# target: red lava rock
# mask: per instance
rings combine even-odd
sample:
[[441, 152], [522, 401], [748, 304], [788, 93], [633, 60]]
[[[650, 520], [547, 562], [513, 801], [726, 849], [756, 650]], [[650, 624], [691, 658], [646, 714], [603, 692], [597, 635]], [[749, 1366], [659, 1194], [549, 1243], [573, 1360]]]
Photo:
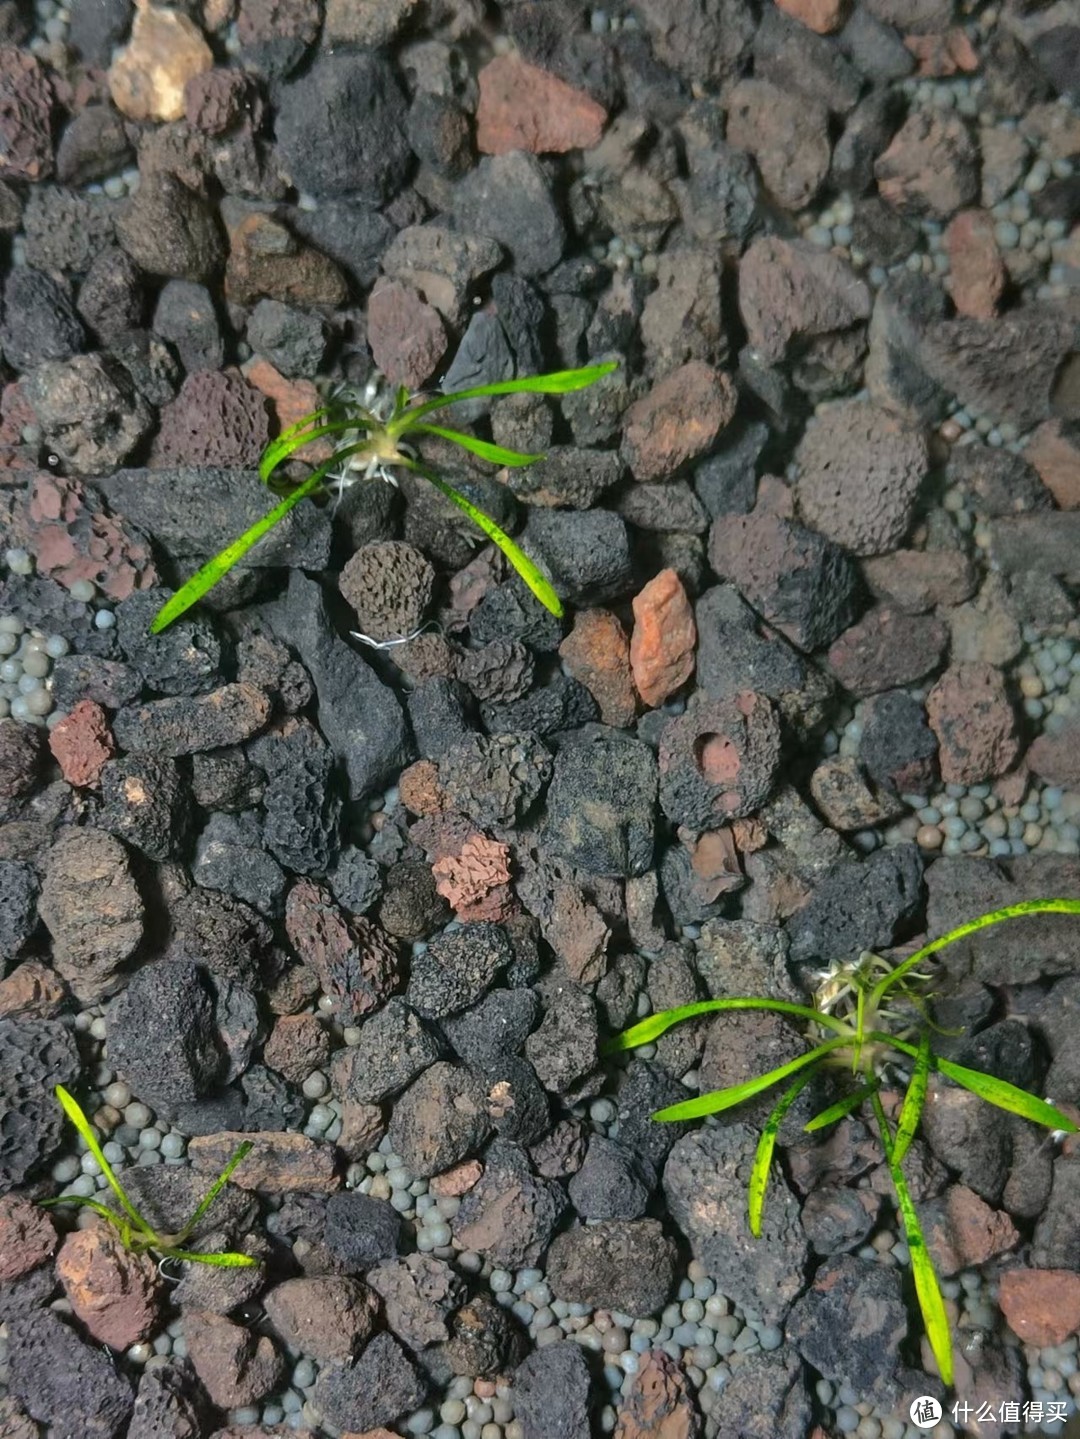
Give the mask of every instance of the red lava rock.
[[921, 432], [904, 426], [879, 407], [859, 400], [848, 400], [822, 408], [809, 423], [796, 452], [799, 474], [797, 490], [798, 506], [804, 522], [856, 555], [872, 555], [890, 552], [904, 536], [910, 525], [918, 492], [929, 466], [928, 446]]
[[570, 634], [560, 644], [559, 653], [572, 676], [587, 688], [599, 705], [603, 723], [618, 728], [631, 725], [637, 710], [637, 700], [632, 679], [629, 642], [622, 625], [616, 616], [606, 609], [577, 610]]
[[36, 469], [36, 457], [31, 447], [25, 445], [22, 440], [22, 433], [25, 427], [37, 423], [35, 414], [20, 383], [13, 381], [0, 388], [0, 469]]
[[842, 25], [846, 19], [849, 7], [845, 0], [775, 0], [778, 8], [816, 33], [824, 35], [832, 33]]
[[313, 1014], [300, 1013], [279, 1016], [264, 1047], [264, 1062], [294, 1084], [300, 1085], [313, 1070], [321, 1070], [329, 1059], [330, 1045], [328, 1031]]
[[940, 78], [952, 76], [958, 72], [970, 73], [978, 69], [979, 57], [965, 31], [958, 27], [939, 33], [906, 35], [903, 40], [906, 47], [918, 62], [917, 73], [921, 76]]
[[505, 911], [512, 898], [507, 887], [510, 878], [509, 847], [478, 832], [467, 839], [456, 856], [445, 856], [432, 865], [438, 893], [448, 901], [459, 919], [494, 918], [487, 911], [493, 907]]
[[52, 116], [55, 103], [55, 93], [47, 70], [31, 53], [12, 45], [2, 45], [0, 49], [0, 173], [0, 179], [39, 181], [53, 174]]
[[622, 454], [635, 479], [642, 481], [660, 480], [671, 476], [684, 464], [705, 452], [734, 416], [737, 398], [731, 378], [699, 361], [691, 361], [665, 377], [627, 411], [624, 422]]
[[749, 342], [768, 364], [784, 358], [790, 340], [834, 333], [869, 318], [873, 300], [868, 286], [846, 262], [810, 242], [767, 236], [754, 240], [739, 262], [739, 307], [747, 329]]
[[831, 159], [828, 114], [825, 105], [800, 91], [782, 89], [766, 80], [756, 79], [739, 81], [728, 93], [727, 144], [747, 151], [756, 159], [766, 186], [785, 209], [798, 210], [807, 205], [818, 192], [827, 175]]
[[630, 662], [636, 687], [646, 705], [653, 708], [659, 707], [688, 680], [694, 670], [694, 652], [697, 636], [693, 610], [681, 581], [673, 569], [665, 569], [648, 582], [632, 601], [635, 622], [630, 644]]
[[655, 1349], [648, 1352], [617, 1410], [614, 1439], [697, 1439], [701, 1432], [701, 1418], [692, 1389], [683, 1368], [662, 1350]]
[[993, 218], [986, 210], [970, 209], [956, 214], [945, 231], [944, 244], [950, 263], [949, 287], [955, 307], [961, 315], [987, 320], [996, 315], [1007, 278], [1007, 272], [997, 244]]
[[913, 110], [886, 150], [875, 162], [874, 172], [882, 198], [901, 212], [946, 220], [957, 210], [975, 201], [979, 194], [977, 151], [966, 126], [960, 116], [937, 107], [921, 107]]
[[437, 765], [431, 760], [419, 760], [403, 771], [399, 780], [399, 793], [403, 806], [413, 814], [424, 816], [443, 812], [448, 806], [448, 800], [439, 782]]
[[928, 693], [926, 704], [928, 721], [938, 740], [941, 777], [945, 783], [973, 784], [1002, 775], [1014, 765], [1019, 753], [1015, 714], [1008, 697], [1001, 671], [986, 663], [966, 663], [951, 666]]
[[863, 696], [913, 683], [937, 668], [945, 655], [949, 640], [949, 631], [945, 622], [932, 615], [912, 615], [880, 604], [843, 633], [828, 651], [828, 666], [839, 681], [852, 694]]
[[322, 990], [335, 1001], [335, 1011], [343, 1018], [356, 1019], [377, 1008], [401, 986], [400, 960], [391, 940], [376, 923], [362, 916], [345, 916], [326, 889], [307, 879], [293, 886], [286, 901], [285, 922], [287, 934], [298, 954], [318, 975]]
[[[321, 406], [322, 401], [312, 381], [303, 379], [288, 380], [268, 361], [261, 357], [255, 357], [243, 366], [243, 374], [249, 384], [264, 395], [269, 402], [279, 433], [311, 414]], [[310, 442], [293, 452], [292, 458], [316, 465], [329, 458], [334, 448], [328, 439]]]
[[1080, 723], [1075, 720], [1066, 724], [1056, 733], [1043, 733], [1037, 736], [1028, 749], [1026, 756], [1026, 764], [1029, 769], [1049, 784], [1072, 788], [1080, 784]]
[[1070, 1270], [1055, 1269], [1041, 1270], [1016, 1268], [1005, 1271], [1000, 1278], [999, 1302], [1002, 1312], [1010, 1328], [1023, 1342], [1040, 1348], [1057, 1346], [1080, 1327], [1080, 1275]]
[[924, 1211], [923, 1223], [929, 1249], [939, 1274], [952, 1275], [963, 1269], [986, 1263], [993, 1258], [1014, 1248], [1021, 1238], [1008, 1213], [995, 1210], [970, 1189], [960, 1183], [950, 1186], [942, 1199], [929, 1202]]
[[1023, 455], [1035, 468], [1060, 509], [1067, 510], [1080, 509], [1080, 423], [1051, 419], [1041, 424], [1032, 436]]
[[716, 830], [707, 832], [696, 839], [683, 829], [678, 836], [690, 856], [691, 868], [694, 878], [694, 892], [704, 904], [711, 904], [722, 894], [742, 887], [745, 880], [739, 861], [739, 853], [733, 826], [724, 826]]
[[48, 1260], [56, 1249], [57, 1237], [55, 1229], [43, 1210], [20, 1196], [9, 1194], [0, 1197], [0, 1283], [10, 1283]]
[[976, 588], [976, 572], [970, 559], [959, 551], [931, 551], [899, 550], [890, 554], [868, 558], [862, 565], [863, 575], [872, 594], [909, 613], [921, 613], [940, 605], [948, 608], [956, 606], [971, 598]]
[[84, 700], [75, 705], [68, 715], [49, 731], [49, 747], [68, 783], [78, 788], [89, 788], [98, 786], [103, 767], [116, 753], [116, 746], [104, 709], [92, 700]]
[[147, 1338], [157, 1326], [159, 1300], [163, 1286], [154, 1260], [149, 1255], [134, 1255], [125, 1248], [117, 1234], [102, 1224], [75, 1231], [65, 1237], [56, 1262], [56, 1270], [75, 1315], [97, 1341], [121, 1352]]
[[293, 1351], [311, 1355], [320, 1363], [348, 1363], [371, 1336], [375, 1327], [379, 1305], [378, 1295], [354, 1277], [328, 1276], [289, 1279], [275, 1286], [262, 1301], [268, 1317], [275, 1330]]
[[183, 1318], [185, 1339], [191, 1364], [214, 1404], [219, 1408], [227, 1410], [255, 1404], [276, 1388], [283, 1373], [284, 1365], [271, 1340], [216, 1314], [199, 1310], [185, 1310]]
[[331, 1193], [341, 1186], [335, 1171], [334, 1146], [291, 1131], [258, 1133], [224, 1131], [216, 1134], [195, 1136], [189, 1141], [188, 1152], [195, 1172], [215, 1176], [221, 1172], [242, 1142], [250, 1142], [254, 1147], [233, 1172], [229, 1182], [242, 1189], [274, 1194], [294, 1192]]
[[263, 296], [298, 306], [321, 306], [336, 307], [345, 303], [349, 292], [345, 278], [338, 266], [325, 255], [302, 244], [281, 224], [263, 213], [247, 215], [230, 234], [230, 251], [225, 274], [225, 291], [228, 299], [240, 305], [252, 305]]
[[377, 366], [392, 383], [418, 389], [430, 379], [440, 365], [447, 348], [447, 335], [438, 311], [424, 300], [414, 288], [401, 281], [380, 277], [368, 298], [368, 343]]
[[599, 143], [607, 117], [607, 111], [588, 95], [516, 55], [502, 55], [492, 60], [478, 72], [479, 98], [476, 114], [476, 141], [479, 152], [498, 156], [518, 149], [536, 154], [567, 152], [576, 149], [589, 149]]
[[135, 590], [149, 588], [158, 582], [149, 541], [120, 517], [113, 514], [97, 494], [75, 478], [40, 470], [28, 484], [23, 510], [17, 521], [17, 537], [34, 555], [36, 572], [50, 577], [68, 589], [76, 580], [90, 580], [112, 600], [123, 600]]
[[429, 1182], [429, 1189], [438, 1197], [461, 1197], [476, 1185], [483, 1173], [483, 1164], [478, 1160], [467, 1160], [440, 1174], [433, 1176]]
[[268, 411], [265, 397], [236, 372], [199, 371], [186, 378], [176, 398], [162, 409], [160, 427], [152, 449], [151, 466], [165, 468], [175, 465], [254, 469], [270, 436]]
[[588, 902], [580, 889], [570, 882], [559, 880], [553, 886], [550, 913], [542, 920], [541, 929], [544, 938], [565, 966], [568, 973], [576, 984], [591, 985], [599, 981], [608, 969], [608, 946], [612, 931], [598, 908]]

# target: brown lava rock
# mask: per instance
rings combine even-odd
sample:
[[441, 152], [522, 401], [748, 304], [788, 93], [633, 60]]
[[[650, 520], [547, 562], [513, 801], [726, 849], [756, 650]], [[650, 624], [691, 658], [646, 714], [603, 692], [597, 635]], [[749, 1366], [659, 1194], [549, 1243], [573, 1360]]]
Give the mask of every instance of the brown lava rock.
[[191, 1364], [214, 1404], [219, 1408], [227, 1410], [255, 1404], [276, 1388], [283, 1376], [284, 1364], [271, 1340], [225, 1318], [205, 1311], [193, 1310], [184, 1313], [184, 1334]]
[[131, 872], [127, 851], [114, 836], [90, 827], [64, 830], [47, 855], [39, 905], [40, 913], [53, 938], [53, 964], [82, 1003], [96, 1003], [116, 987], [117, 973], [143, 939], [144, 905]]
[[55, 101], [54, 89], [48, 72], [38, 59], [28, 52], [13, 45], [2, 45], [0, 49], [0, 91], [4, 95], [0, 107], [0, 178], [35, 182], [48, 178], [53, 172], [52, 120]]
[[229, 1178], [239, 1188], [275, 1194], [297, 1191], [308, 1193], [329, 1193], [340, 1187], [335, 1171], [335, 1154], [333, 1146], [292, 1131], [253, 1133], [224, 1131], [216, 1134], [194, 1136], [189, 1142], [188, 1151], [195, 1173], [218, 1175], [243, 1141], [250, 1142], [253, 1147]]
[[902, 427], [890, 414], [860, 400], [848, 400], [823, 408], [809, 423], [795, 455], [800, 470], [797, 493], [800, 514], [807, 524], [857, 556], [878, 555], [894, 550], [909, 529], [918, 492], [930, 462], [925, 439], [920, 432]]
[[237, 373], [203, 370], [187, 376], [175, 400], [162, 409], [160, 428], [153, 447], [151, 462], [155, 467], [198, 466], [245, 469], [255, 468], [270, 435], [267, 400]]
[[263, 296], [297, 306], [339, 306], [348, 299], [348, 285], [339, 267], [325, 255], [302, 244], [282, 225], [265, 214], [251, 214], [241, 221], [230, 235], [230, 252], [225, 271], [226, 298], [237, 304], [252, 305]]
[[269, 1067], [278, 1071], [291, 1083], [300, 1085], [313, 1070], [321, 1070], [329, 1060], [330, 1044], [328, 1030], [312, 1013], [282, 1014], [276, 1021], [264, 1048], [264, 1061]]
[[816, 533], [760, 506], [750, 515], [721, 516], [712, 526], [709, 545], [709, 562], [719, 578], [733, 584], [744, 598], [771, 625], [800, 649], [811, 651], [828, 646], [856, 616], [856, 573], [853, 559], [838, 546]]
[[882, 198], [902, 213], [944, 219], [978, 198], [978, 157], [976, 148], [964, 120], [958, 115], [938, 107], [918, 107], [913, 110], [888, 147], [875, 163], [874, 172]]
[[625, 727], [632, 723], [637, 710], [637, 700], [631, 675], [628, 638], [618, 618], [608, 610], [576, 610], [572, 630], [559, 646], [559, 653], [572, 676], [590, 691], [600, 708], [602, 723], [616, 727]]
[[9, 1194], [0, 1197], [0, 1284], [8, 1284], [37, 1267], [51, 1257], [57, 1245], [56, 1231], [44, 1211], [21, 1196]]
[[732, 819], [756, 812], [770, 795], [780, 764], [780, 726], [773, 707], [767, 697], [747, 691], [728, 699], [712, 701], [695, 694], [684, 714], [668, 721], [661, 733], [659, 755], [661, 805], [668, 818], [694, 832], [715, 829]]
[[19, 542], [27, 545], [34, 557], [36, 572], [52, 577], [67, 589], [76, 580], [90, 580], [111, 599], [122, 600], [135, 590], [153, 587], [157, 578], [148, 540], [120, 517], [112, 514], [94, 490], [86, 487], [73, 477], [39, 471], [30, 481], [20, 528]]
[[861, 697], [913, 683], [935, 670], [946, 655], [950, 633], [945, 622], [932, 615], [911, 615], [883, 605], [874, 608], [839, 637], [828, 651], [828, 667], [846, 690]]
[[733, 86], [728, 96], [727, 143], [749, 152], [756, 159], [766, 185], [781, 205], [798, 211], [814, 198], [828, 173], [831, 157], [828, 116], [825, 106], [802, 92], [783, 89], [763, 79], [747, 79]]
[[6, 812], [31, 792], [38, 780], [43, 750], [43, 737], [36, 727], [29, 726], [11, 718], [2, 718], [0, 722], [0, 812]]
[[668, 1299], [674, 1281], [676, 1252], [674, 1243], [664, 1235], [659, 1221], [652, 1219], [602, 1221], [570, 1230], [555, 1237], [547, 1256], [547, 1279], [555, 1296], [569, 1303], [580, 1303], [639, 1316], [659, 1310]]
[[75, 787], [95, 788], [99, 785], [102, 771], [106, 763], [115, 755], [116, 747], [105, 711], [92, 700], [84, 700], [76, 704], [66, 717], [49, 731], [49, 747], [60, 768], [65, 780]]
[[661, 1349], [656, 1348], [648, 1351], [618, 1407], [613, 1439], [696, 1439], [701, 1432], [701, 1418], [692, 1388], [682, 1366]]
[[699, 361], [691, 361], [662, 379], [625, 413], [621, 455], [637, 481], [663, 480], [674, 474], [681, 466], [705, 453], [734, 416], [736, 405], [736, 391], [730, 377]]
[[270, 699], [264, 691], [247, 682], [237, 682], [195, 697], [182, 696], [157, 700], [118, 711], [112, 727], [122, 749], [138, 753], [156, 753], [172, 757], [226, 747], [250, 738], [266, 724], [271, 712]]
[[286, 901], [285, 924], [288, 936], [301, 959], [317, 973], [322, 991], [334, 999], [338, 1016], [354, 1020], [377, 1008], [401, 986], [400, 960], [392, 942], [379, 925], [361, 915], [347, 916], [335, 903], [327, 890], [307, 879], [295, 884]]
[[940, 1199], [928, 1201], [923, 1210], [923, 1224], [929, 1250], [938, 1273], [945, 1276], [956, 1274], [961, 1270], [981, 1265], [1012, 1249], [1018, 1244], [1020, 1236], [1008, 1213], [994, 1209], [965, 1185], [951, 1185]]
[[428, 1177], [454, 1165], [480, 1147], [491, 1130], [483, 1086], [469, 1071], [459, 1066], [440, 1061], [430, 1066], [395, 1103], [389, 1131], [394, 1150], [404, 1158], [411, 1172], [420, 1177]]
[[150, 1256], [133, 1254], [123, 1246], [118, 1234], [102, 1223], [67, 1234], [57, 1257], [56, 1270], [75, 1315], [97, 1341], [120, 1352], [147, 1338], [156, 1329], [162, 1285], [155, 1262]]
[[409, 636], [421, 625], [434, 591], [435, 575], [433, 567], [421, 551], [406, 543], [395, 541], [376, 541], [361, 546], [348, 561], [339, 578], [339, 590], [356, 613], [359, 630], [378, 641]]
[[311, 1355], [320, 1363], [348, 1363], [372, 1335], [377, 1321], [378, 1299], [374, 1292], [357, 1279], [337, 1276], [290, 1279], [275, 1286], [262, 1301], [268, 1317], [277, 1333], [291, 1350]]
[[945, 783], [973, 784], [1005, 774], [1015, 764], [1021, 746], [1016, 731], [1016, 717], [1000, 671], [985, 662], [952, 665], [929, 692], [926, 703], [929, 724], [938, 739], [941, 777]]
[[630, 647], [630, 660], [635, 685], [645, 704], [652, 709], [659, 706], [688, 680], [694, 671], [694, 652], [697, 636], [694, 614], [681, 580], [673, 569], [664, 569], [645, 585], [633, 599], [634, 626]]
[[426, 302], [413, 287], [403, 282], [382, 277], [376, 283], [368, 299], [368, 343], [377, 366], [390, 382], [415, 390], [425, 384], [439, 367], [447, 348], [447, 335], [439, 312]]
[[786, 239], [773, 235], [755, 239], [739, 262], [739, 307], [748, 332], [748, 340], [764, 361], [771, 364], [783, 359], [791, 340], [806, 340], [844, 330], [870, 317], [873, 300], [868, 286], [845, 261], [807, 241]]

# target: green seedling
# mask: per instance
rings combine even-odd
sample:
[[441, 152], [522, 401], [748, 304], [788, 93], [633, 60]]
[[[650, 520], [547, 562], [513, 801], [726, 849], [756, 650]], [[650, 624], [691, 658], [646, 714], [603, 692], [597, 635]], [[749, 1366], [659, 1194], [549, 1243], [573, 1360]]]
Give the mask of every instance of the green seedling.
[[165, 1233], [155, 1229], [140, 1213], [124, 1189], [112, 1168], [86, 1115], [74, 1097], [62, 1086], [56, 1086], [55, 1093], [65, 1113], [72, 1122], [99, 1166], [120, 1206], [120, 1213], [94, 1199], [70, 1194], [42, 1201], [43, 1206], [75, 1205], [89, 1208], [116, 1229], [124, 1246], [133, 1253], [153, 1253], [161, 1259], [185, 1260], [221, 1267], [252, 1267], [258, 1262], [254, 1257], [238, 1252], [196, 1252], [184, 1247], [234, 1171], [254, 1146], [248, 1141], [242, 1142], [200, 1202], [188, 1222], [177, 1233]]
[[[808, 1121], [806, 1131], [819, 1131], [869, 1102], [877, 1125], [907, 1241], [917, 1299], [941, 1377], [948, 1385], [953, 1382], [952, 1349], [943, 1297], [903, 1172], [903, 1161], [921, 1119], [931, 1072], [936, 1072], [1007, 1112], [1063, 1133], [1078, 1133], [1078, 1126], [1052, 1104], [994, 1076], [956, 1064], [933, 1053], [923, 985], [930, 976], [917, 967], [945, 947], [997, 923], [1039, 913], [1080, 913], [1080, 900], [1050, 898], [1021, 902], [989, 912], [961, 925], [924, 946], [895, 968], [880, 956], [865, 952], [853, 963], [836, 963], [813, 976], [818, 982], [812, 1006], [766, 998], [744, 997], [719, 998], [673, 1008], [652, 1015], [607, 1042], [603, 1052], [610, 1055], [651, 1043], [675, 1024], [717, 1011], [770, 1010], [808, 1022], [811, 1047], [805, 1054], [752, 1080], [665, 1107], [652, 1116], [659, 1121], [684, 1121], [722, 1112], [785, 1081], [790, 1081], [770, 1114], [759, 1139], [749, 1183], [748, 1226], [760, 1238], [765, 1197], [778, 1133], [787, 1111], [811, 1078], [827, 1067], [843, 1066], [854, 1075], [858, 1087]], [[895, 1124], [890, 1122], [881, 1099], [881, 1086], [895, 1077], [906, 1078], [906, 1093]]]
[[156, 614], [150, 631], [160, 633], [209, 591], [302, 500], [320, 493], [339, 494], [361, 479], [381, 478], [395, 484], [394, 471], [402, 468], [424, 477], [493, 541], [539, 601], [557, 617], [563, 613], [559, 596], [537, 566], [489, 516], [425, 465], [406, 437], [436, 436], [490, 463], [512, 467], [529, 466], [545, 456], [518, 452], [430, 421], [429, 416], [462, 400], [520, 393], [561, 395], [586, 388], [617, 368], [617, 362], [606, 362], [582, 368], [482, 385], [426, 399], [403, 388], [384, 394], [372, 384], [361, 394], [342, 390], [323, 407], [288, 428], [265, 448], [258, 467], [263, 482], [270, 486], [280, 466], [306, 444], [333, 436], [335, 452], [248, 530], [198, 570]]

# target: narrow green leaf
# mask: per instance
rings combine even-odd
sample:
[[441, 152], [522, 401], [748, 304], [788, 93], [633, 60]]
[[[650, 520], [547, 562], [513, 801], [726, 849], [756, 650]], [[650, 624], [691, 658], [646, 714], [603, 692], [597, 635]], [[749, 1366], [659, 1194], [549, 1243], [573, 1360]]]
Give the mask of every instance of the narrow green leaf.
[[489, 462], [510, 467], [522, 467], [530, 465], [544, 458], [544, 454], [528, 454], [511, 450], [499, 445], [493, 444], [466, 433], [432, 424], [420, 423], [412, 427], [412, 433], [432, 434], [451, 442]]
[[201, 1263], [217, 1267], [253, 1267], [259, 1262], [257, 1258], [237, 1252], [209, 1253], [195, 1252], [177, 1248], [171, 1248], [164, 1252], [165, 1257], [175, 1259]]
[[813, 1021], [844, 1035], [849, 1035], [848, 1027], [839, 1019], [810, 1007], [791, 1002], [751, 997], [732, 997], [706, 1000], [667, 1009], [651, 1015], [605, 1042], [600, 1051], [602, 1056], [626, 1051], [650, 1043], [678, 1023], [706, 1014], [726, 1011], [769, 1010]]
[[808, 1122], [804, 1127], [804, 1132], [816, 1132], [829, 1126], [858, 1108], [865, 1100], [876, 1092], [879, 1086], [878, 1080], [860, 1086], [851, 1093], [822, 1111]]
[[519, 393], [564, 394], [584, 389], [618, 368], [618, 361], [611, 361], [595, 365], [537, 376], [524, 377], [482, 385], [438, 396], [405, 413], [402, 419], [406, 428], [410, 428], [427, 414], [439, 409], [468, 399]]
[[901, 1163], [909, 1148], [918, 1126], [924, 1106], [930, 1070], [931, 1056], [929, 1031], [924, 1031], [921, 1037], [916, 1064], [905, 1096], [898, 1123], [894, 1152], [896, 1163]]
[[127, 1195], [104, 1154], [95, 1132], [84, 1112], [75, 1099], [63, 1086], [57, 1085], [54, 1091], [65, 1113], [84, 1140], [120, 1204], [138, 1230], [147, 1237], [154, 1234], [153, 1229], [139, 1213]]
[[921, 1225], [900, 1164], [897, 1160], [886, 1117], [879, 1097], [875, 1095], [873, 1100], [884, 1150], [905, 1231], [917, 1296], [926, 1331], [943, 1381], [951, 1386], [953, 1382], [953, 1365], [951, 1339], [943, 1297], [926, 1244]]
[[415, 470], [431, 482], [444, 496], [466, 513], [469, 517], [498, 547], [537, 599], [554, 615], [561, 618], [564, 607], [553, 587], [537, 566], [494, 521], [458, 491], [426, 469], [415, 465]]
[[298, 448], [307, 443], [311, 437], [310, 433], [322, 418], [330, 413], [330, 408], [325, 406], [294, 422], [267, 444], [260, 458], [259, 465], [260, 474], [265, 482], [273, 470]]
[[654, 1113], [653, 1118], [659, 1121], [679, 1121], [698, 1118], [726, 1110], [750, 1098], [823, 1058], [827, 1054], [850, 1042], [846, 1037], [827, 1041], [793, 1060], [754, 1079], [668, 1106]]
[[799, 1075], [793, 1084], [783, 1094], [770, 1114], [759, 1140], [748, 1187], [748, 1213], [751, 1232], [756, 1237], [760, 1237], [765, 1196], [778, 1132], [791, 1105], [816, 1071], [812, 1068]]
[[1010, 1083], [985, 1073], [956, 1064], [940, 1057], [934, 1057], [933, 1064], [937, 1070], [986, 1101], [999, 1108], [1046, 1127], [1072, 1133], [1080, 1132], [1076, 1123], [1051, 1104]]
[[364, 447], [365, 441], [342, 448], [314, 470], [308, 478], [237, 539], [201, 567], [171, 598], [158, 612], [151, 623], [151, 633], [160, 633], [207, 593], [262, 539], [301, 501], [317, 491], [328, 473], [349, 455]]
[[254, 1147], [252, 1141], [243, 1141], [238, 1146], [222, 1171], [202, 1199], [189, 1220], [177, 1237], [177, 1242], [182, 1243], [195, 1229], [199, 1222], [209, 1209], [234, 1172]]
[[52, 1207], [68, 1205], [89, 1208], [112, 1226], [122, 1233], [128, 1227], [126, 1223], [117, 1213], [95, 1199], [73, 1195], [67, 1195], [38, 1201], [40, 1207]]
[[964, 923], [922, 947], [891, 972], [882, 978], [871, 992], [869, 1003], [872, 1009], [877, 1008], [884, 993], [920, 963], [938, 951], [981, 930], [1012, 919], [1040, 913], [1061, 913], [1080, 914], [1080, 900], [1063, 898], [1048, 898], [1022, 901], [986, 913]]

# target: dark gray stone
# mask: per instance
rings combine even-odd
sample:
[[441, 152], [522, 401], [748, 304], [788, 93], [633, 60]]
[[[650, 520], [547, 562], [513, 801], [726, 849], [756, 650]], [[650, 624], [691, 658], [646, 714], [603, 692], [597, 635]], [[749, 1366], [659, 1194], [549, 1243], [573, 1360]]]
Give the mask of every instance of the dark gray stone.
[[647, 745], [613, 728], [590, 724], [569, 737], [557, 750], [546, 805], [545, 838], [549, 849], [586, 873], [620, 877], [640, 876], [653, 866], [658, 774], [655, 756]]
[[110, 1003], [106, 1017], [111, 1062], [136, 1093], [162, 1114], [172, 1113], [179, 1104], [194, 1101], [210, 1093], [224, 1076], [225, 1061], [215, 1022], [215, 1005], [205, 971], [190, 961], [163, 959], [145, 965], [133, 975], [125, 990]]
[[319, 1375], [312, 1398], [313, 1405], [325, 1421], [340, 1431], [363, 1432], [390, 1424], [400, 1416], [419, 1408], [429, 1388], [422, 1371], [399, 1342], [390, 1333], [379, 1333], [367, 1344], [358, 1358], [348, 1366], [326, 1365]]
[[589, 1439], [592, 1432], [589, 1418], [590, 1396], [590, 1375], [580, 1346], [571, 1341], [564, 1341], [535, 1351], [515, 1370], [512, 1391], [515, 1417], [522, 1429], [523, 1439]]
[[891, 1382], [908, 1329], [908, 1316], [898, 1271], [844, 1254], [826, 1262], [818, 1272], [811, 1288], [793, 1305], [785, 1326], [785, 1335], [811, 1367], [831, 1380], [848, 1383], [859, 1395], [872, 1395], [881, 1384]]

